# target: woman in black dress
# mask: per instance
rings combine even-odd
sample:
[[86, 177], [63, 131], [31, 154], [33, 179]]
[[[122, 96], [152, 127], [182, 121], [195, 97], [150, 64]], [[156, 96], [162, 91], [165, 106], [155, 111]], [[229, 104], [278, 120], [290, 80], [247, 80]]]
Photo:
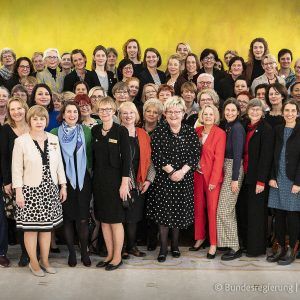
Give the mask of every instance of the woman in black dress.
[[125, 213], [123, 205], [129, 196], [130, 148], [128, 129], [113, 122], [113, 117], [116, 111], [116, 105], [112, 98], [106, 97], [97, 102], [99, 117], [103, 123], [92, 127], [93, 168], [93, 188], [95, 217], [101, 222], [102, 229], [108, 254], [104, 261], [100, 261], [96, 267], [104, 267], [109, 271], [117, 269], [122, 263], [122, 259], [121, 255], [124, 239], [124, 229], [122, 224], [125, 220]]
[[69, 252], [68, 265], [71, 267], [75, 267], [77, 263], [76, 254], [74, 246], [74, 221], [75, 221], [79, 237], [81, 253], [81, 260], [84, 266], [89, 267], [91, 263], [87, 250], [88, 244], [88, 222], [91, 197], [91, 181], [90, 177], [91, 159], [91, 132], [89, 127], [79, 124], [81, 117], [80, 110], [77, 104], [72, 101], [66, 101], [61, 109], [58, 121], [62, 124], [57, 128], [53, 129], [51, 133], [58, 135], [65, 167], [67, 179], [67, 192], [68, 194], [67, 201], [63, 203], [63, 213], [65, 237]]
[[151, 190], [149, 190], [148, 211], [147, 216], [159, 224], [161, 247], [158, 259], [159, 262], [165, 262], [167, 254], [168, 234], [170, 228], [172, 231], [172, 238], [171, 249], [173, 257], [180, 257], [178, 246], [179, 229], [186, 228], [193, 223], [194, 212], [193, 183], [193, 170], [195, 170], [199, 161], [200, 146], [198, 138], [193, 128], [182, 123], [186, 108], [182, 98], [174, 96], [167, 100], [164, 106], [164, 113], [166, 117], [166, 122], [157, 127], [151, 137], [152, 153], [152, 159], [155, 167], [156, 175]]

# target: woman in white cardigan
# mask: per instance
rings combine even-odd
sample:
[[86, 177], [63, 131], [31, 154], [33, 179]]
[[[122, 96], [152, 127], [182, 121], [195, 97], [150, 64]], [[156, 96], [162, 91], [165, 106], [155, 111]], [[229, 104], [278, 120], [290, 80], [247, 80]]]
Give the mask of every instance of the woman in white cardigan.
[[[44, 131], [49, 122], [49, 118], [47, 110], [41, 106], [35, 105], [27, 112], [27, 121], [30, 127], [29, 133], [26, 133], [16, 139], [13, 151], [12, 168], [12, 183], [16, 193], [16, 201], [17, 205], [16, 218], [17, 228], [24, 231], [24, 243], [30, 259], [29, 267], [34, 275], [41, 277], [45, 276], [44, 270], [48, 273], [52, 274], [56, 273], [55, 269], [50, 266], [48, 259], [51, 237], [51, 230], [62, 223], [62, 209], [61, 202], [66, 201], [66, 179], [58, 139], [57, 137]], [[39, 263], [36, 255], [37, 241], [39, 241], [40, 251], [40, 261]], [[58, 184], [61, 186], [59, 191]]]

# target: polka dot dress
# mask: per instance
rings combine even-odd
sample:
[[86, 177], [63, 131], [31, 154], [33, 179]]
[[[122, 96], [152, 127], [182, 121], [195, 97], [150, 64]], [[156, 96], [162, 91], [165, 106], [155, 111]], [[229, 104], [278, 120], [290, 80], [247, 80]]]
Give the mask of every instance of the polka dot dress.
[[46, 140], [44, 150], [45, 156], [35, 141], [36, 146], [41, 153], [43, 160], [42, 179], [41, 184], [37, 187], [31, 187], [24, 185], [23, 188], [23, 193], [25, 200], [25, 207], [21, 208], [17, 207], [16, 216], [16, 220], [17, 228], [26, 231], [50, 231], [59, 225], [63, 221], [62, 212], [62, 206], [59, 197], [59, 190], [57, 185], [55, 185], [52, 179], [50, 171], [49, 158], [48, 143]]
[[[154, 132], [151, 137], [152, 143], [152, 158], [156, 172], [156, 177], [149, 191], [149, 197], [147, 205], [147, 216], [158, 224], [166, 226], [170, 228], [186, 228], [194, 222], [194, 203], [193, 196], [194, 190], [193, 185], [193, 173], [199, 161], [200, 147], [198, 138], [193, 128], [187, 125], [182, 125], [180, 132], [176, 135], [171, 132], [169, 125], [166, 123], [159, 126]], [[184, 177], [182, 181], [176, 182], [170, 180], [167, 173], [161, 169], [168, 164], [172, 165], [174, 169], [179, 170], [186, 164], [192, 168]]]

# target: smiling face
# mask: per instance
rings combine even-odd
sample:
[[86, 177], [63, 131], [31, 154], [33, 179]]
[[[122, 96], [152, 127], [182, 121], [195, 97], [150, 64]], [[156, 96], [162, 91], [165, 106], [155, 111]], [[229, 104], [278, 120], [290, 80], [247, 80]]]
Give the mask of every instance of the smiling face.
[[291, 95], [299, 104], [300, 102], [300, 83], [297, 83], [297, 85], [296, 83], [294, 87], [292, 92], [291, 90]]
[[7, 104], [9, 96], [8, 92], [4, 89], [0, 87], [0, 107], [5, 107]]
[[240, 60], [236, 60], [231, 66], [230, 70], [232, 75], [236, 77], [235, 78], [241, 75], [243, 71], [243, 66], [241, 61]]
[[115, 112], [111, 106], [112, 105], [106, 104], [101, 104], [98, 109], [98, 113], [99, 117], [102, 122], [111, 122], [114, 114]]
[[279, 58], [280, 67], [283, 69], [290, 69], [292, 60], [290, 53], [286, 53]]
[[52, 69], [56, 69], [59, 63], [58, 55], [56, 51], [49, 51], [46, 58], [45, 57], [45, 62], [47, 66], [48, 67]]
[[131, 59], [132, 60], [137, 58], [138, 48], [138, 46], [136, 42], [134, 41], [130, 41], [132, 42], [129, 42], [126, 49], [129, 59]]
[[187, 103], [191, 103], [195, 100], [196, 94], [194, 92], [187, 89], [184, 89], [181, 96], [182, 96], [183, 100]]
[[45, 130], [47, 124], [47, 120], [46, 117], [42, 116], [33, 115], [30, 119], [29, 122], [31, 130], [31, 131], [40, 132], [44, 131], [44, 128]]
[[80, 110], [81, 114], [81, 116], [82, 118], [87, 117], [89, 117], [92, 112], [91, 105], [85, 102], [80, 102], [79, 105]]
[[17, 71], [20, 78], [25, 77], [27, 77], [30, 73], [30, 66], [28, 61], [26, 60], [22, 60], [20, 63], [18, 68]]
[[207, 69], [212, 69], [214, 67], [215, 63], [215, 57], [213, 53], [208, 54], [206, 57], [204, 57], [202, 61], [201, 61], [204, 68]]
[[215, 117], [214, 112], [212, 108], [210, 107], [205, 107], [202, 113], [202, 118], [204, 126], [205, 125], [210, 126], [215, 124], [216, 116]]
[[124, 66], [122, 70], [123, 78], [124, 79], [131, 78], [133, 76], [134, 70], [132, 64], [127, 64], [129, 65]]
[[24, 109], [19, 101], [11, 101], [9, 107], [9, 113], [11, 117], [12, 120], [17, 123], [17, 122], [21, 122], [25, 120], [25, 113], [26, 115], [25, 107]]
[[115, 98], [117, 103], [120, 103], [124, 102], [129, 101], [130, 97], [128, 91], [126, 90], [117, 90], [114, 95], [114, 99]]
[[245, 80], [236, 80], [234, 86], [234, 91], [235, 95], [237, 95], [242, 92], [245, 91], [249, 91], [249, 89]]
[[38, 55], [36, 56], [35, 56], [32, 62], [36, 71], [39, 72], [43, 71], [45, 66], [45, 65], [42, 55]]
[[104, 92], [101, 90], [95, 90], [91, 96], [90, 99], [91, 99], [92, 107], [94, 107], [95, 106], [97, 101], [102, 99], [103, 97], [104, 99]]
[[108, 65], [110, 66], [114, 66], [116, 65], [117, 57], [113, 52], [109, 52], [111, 53], [108, 53], [107, 60]]
[[276, 61], [275, 61], [271, 58], [265, 58], [263, 61], [263, 62], [262, 66], [266, 74], [270, 75], [274, 75], [276, 72], [276, 65], [277, 67]]
[[202, 75], [200, 79], [198, 76], [197, 83], [197, 87], [198, 91], [201, 91], [205, 89], [213, 89], [214, 87], [214, 83], [211, 77], [210, 76], [205, 74], [206, 75]]
[[134, 98], [138, 94], [139, 88], [139, 82], [135, 80], [131, 80], [128, 84], [129, 92], [130, 97]]
[[152, 124], [154, 124], [158, 122], [159, 118], [159, 114], [158, 109], [154, 106], [148, 106], [144, 113], [144, 118], [145, 122]]
[[283, 98], [283, 97], [276, 89], [272, 87], [272, 88], [269, 89], [269, 95], [268, 93], [269, 99], [269, 100], [272, 106], [274, 105], [278, 105], [282, 104]]
[[125, 126], [126, 127], [130, 126], [135, 124], [136, 117], [135, 112], [133, 109], [127, 108], [122, 108], [120, 112], [120, 114], [121, 124]]
[[258, 106], [255, 106], [248, 109], [248, 116], [252, 124], [254, 124], [260, 121], [263, 115], [263, 113], [262, 108]]
[[47, 89], [43, 87], [38, 87], [35, 94], [35, 103], [38, 105], [42, 105], [40, 106], [46, 107], [50, 104], [51, 98], [51, 97]]
[[159, 58], [156, 54], [156, 53], [151, 51], [147, 51], [145, 59], [146, 63], [148, 68], [156, 68], [159, 60]]
[[298, 113], [297, 108], [295, 104], [286, 104], [283, 111], [283, 116], [287, 125], [290, 124], [294, 124], [296, 121]]
[[64, 121], [71, 127], [76, 125], [78, 121], [79, 115], [79, 113], [76, 106], [74, 105], [67, 105], [66, 109], [65, 107], [65, 113], [64, 111], [63, 117]]
[[237, 98], [238, 101], [240, 105], [241, 113], [244, 114], [246, 112], [247, 106], [250, 100], [248, 96], [246, 95], [239, 95]]
[[163, 105], [167, 99], [168, 100], [171, 96], [172, 98], [172, 95], [170, 91], [166, 90], [161, 90], [163, 91], [160, 91], [158, 95], [158, 99], [160, 100]]
[[12, 66], [15, 62], [14, 56], [13, 56], [11, 52], [6, 52], [8, 53], [4, 53], [2, 56], [2, 64], [7, 67], [8, 67]]
[[61, 67], [64, 69], [68, 69], [72, 68], [71, 55], [72, 54], [66, 53], [68, 54], [64, 54], [61, 58]]
[[146, 86], [145, 89], [145, 99], [147, 100], [152, 98], [156, 98], [157, 91], [153, 88], [155, 87], [150, 86]]
[[75, 89], [75, 93], [76, 95], [81, 94], [87, 94], [88, 92], [86, 87], [85, 84], [81, 83], [77, 85]]
[[213, 104], [213, 98], [208, 94], [204, 93], [202, 94], [201, 95], [199, 101], [199, 103], [200, 109], [204, 107], [204, 106], [209, 104]]
[[225, 118], [227, 121], [228, 122], [232, 122], [236, 120], [239, 114], [237, 107], [232, 103], [228, 103], [230, 104], [227, 104], [224, 110], [224, 114]]
[[254, 59], [260, 60], [261, 60], [261, 59], [264, 54], [265, 48], [263, 43], [259, 42], [255, 42], [253, 45], [253, 49], [252, 47], [254, 57], [256, 58]]
[[300, 78], [300, 60], [298, 59], [295, 63], [294, 68], [296, 77], [299, 78]]
[[197, 67], [196, 60], [194, 56], [188, 56], [186, 59], [186, 68], [188, 73], [193, 74], [197, 73]]
[[176, 127], [180, 126], [181, 123], [184, 115], [184, 111], [179, 107], [175, 106], [171, 107], [169, 107], [165, 112], [166, 120], [171, 127]]
[[175, 76], [180, 74], [180, 61], [176, 59], [169, 59], [167, 69], [168, 67], [168, 70], [170, 74], [171, 75]]
[[105, 66], [106, 60], [107, 62], [107, 57], [105, 52], [102, 50], [98, 50], [93, 57], [94, 60], [96, 64], [96, 66]]
[[177, 51], [176, 52], [180, 55], [182, 60], [185, 60], [186, 59], [188, 54], [189, 54], [189, 50], [187, 46], [183, 44], [179, 44], [177, 48]]
[[86, 62], [86, 57], [85, 59], [81, 53], [76, 53], [71, 56], [73, 64], [76, 70], [83, 70], [85, 68]]
[[229, 67], [229, 62], [231, 59], [232, 58], [236, 56], [231, 53], [227, 53], [224, 57], [224, 60], [227, 66]]

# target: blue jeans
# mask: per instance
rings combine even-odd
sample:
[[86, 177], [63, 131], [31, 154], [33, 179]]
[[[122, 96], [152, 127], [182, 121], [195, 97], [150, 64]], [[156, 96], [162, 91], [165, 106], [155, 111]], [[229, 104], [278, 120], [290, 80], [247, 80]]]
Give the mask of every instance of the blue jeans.
[[6, 255], [8, 248], [8, 236], [7, 225], [7, 221], [4, 209], [4, 202], [2, 198], [2, 190], [0, 187], [0, 256]]

